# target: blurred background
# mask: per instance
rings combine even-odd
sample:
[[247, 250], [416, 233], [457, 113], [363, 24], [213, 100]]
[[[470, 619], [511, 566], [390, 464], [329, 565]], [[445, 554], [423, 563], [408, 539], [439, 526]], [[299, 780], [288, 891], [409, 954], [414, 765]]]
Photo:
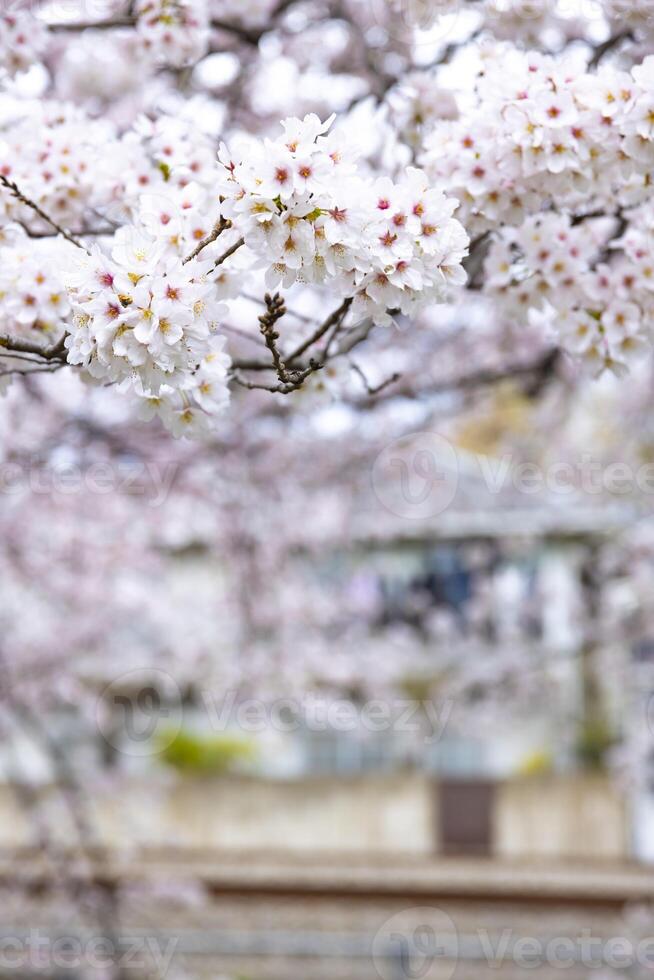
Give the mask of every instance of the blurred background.
[[12, 390], [5, 401], [0, 615], [2, 624], [3, 690], [0, 808], [3, 975], [77, 977], [101, 975], [259, 978], [500, 976], [551, 975], [565, 967], [570, 977], [648, 972], [652, 858], [652, 524], [647, 493], [649, 381], [644, 375], [613, 431], [604, 421], [623, 394], [618, 381], [569, 386], [559, 378], [535, 394], [519, 380], [419, 400], [419, 408], [391, 395], [369, 411], [326, 404], [289, 419], [237, 402], [224, 441], [190, 446], [115, 413], [103, 391], [88, 396], [72, 380]]
[[[176, 442], [157, 425], [141, 422], [111, 389], [83, 387], [72, 373], [26, 378], [3, 397], [0, 415], [0, 977], [268, 980], [392, 980], [502, 977], [641, 978], [654, 970], [654, 512], [653, 372], [649, 357], [628, 378], [588, 379], [534, 324], [505, 322], [486, 296], [472, 289], [464, 302], [366, 338], [347, 380], [332, 366], [309, 389], [286, 398], [239, 390], [219, 431], [199, 443]], [[208, 160], [226, 134], [273, 131], [282, 115], [335, 111], [371, 170], [406, 166], [428, 124], [456, 110], [446, 86], [465, 87], [475, 39], [489, 28], [517, 43], [554, 51], [569, 43], [587, 53], [624, 26], [625, 11], [580, 16], [570, 5], [544, 4], [538, 18], [508, 5], [471, 3], [448, 13], [417, 4], [297, 2], [216, 5], [211, 50], [194, 66], [139, 76], [122, 29], [90, 31], [88, 22], [121, 14], [49, 4], [42, 16], [71, 41], [12, 83], [1, 104], [5, 136], [20, 105], [65, 97], [122, 131], [144, 116], [165, 116], [181, 126], [177, 153], [195, 126]], [[242, 357], [258, 340], [259, 298], [241, 295], [226, 330]], [[287, 293], [292, 338], [322, 318], [323, 301], [298, 284]], [[633, 57], [648, 50], [649, 34], [636, 19]]]

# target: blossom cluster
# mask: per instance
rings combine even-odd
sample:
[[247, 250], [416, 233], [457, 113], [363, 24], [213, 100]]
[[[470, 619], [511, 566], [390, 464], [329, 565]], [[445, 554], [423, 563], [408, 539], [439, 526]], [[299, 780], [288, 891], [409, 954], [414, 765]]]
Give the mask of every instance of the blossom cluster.
[[[64, 333], [70, 309], [67, 293], [55, 267], [55, 253], [59, 249], [47, 241], [35, 242], [30, 240], [18, 225], [9, 224], [0, 228], [0, 335], [23, 338], [47, 348], [57, 341]], [[2, 363], [2, 371], [17, 366], [18, 362], [5, 358]], [[20, 363], [21, 367], [27, 367], [27, 363]]]
[[[0, 157], [2, 174], [18, 184], [22, 192], [59, 223], [75, 228], [82, 227], [89, 212], [107, 203], [109, 198], [109, 182], [103, 175], [106, 157], [112, 158], [117, 147], [114, 129], [109, 123], [91, 118], [82, 110], [70, 104], [53, 101], [33, 102], [7, 99], [3, 108], [10, 118], [0, 129]], [[3, 208], [9, 218], [27, 223], [35, 230], [44, 231], [48, 227], [27, 207], [5, 193], [0, 197], [0, 215]]]
[[21, 72], [25, 71], [40, 60], [45, 50], [47, 43], [47, 30], [29, 11], [11, 10], [5, 13], [0, 14], [0, 70], [4, 70], [12, 77]]
[[482, 231], [498, 222], [518, 224], [526, 215], [551, 206], [573, 210], [638, 203], [648, 195], [649, 174], [654, 158], [654, 57], [650, 57], [629, 73], [605, 66], [596, 73], [582, 70], [571, 61], [501, 47], [489, 50], [477, 85], [477, 108], [454, 121], [438, 123], [429, 137], [422, 162], [433, 180], [461, 199], [460, 216], [470, 231]]
[[207, 52], [209, 37], [209, 21], [207, 5], [200, 0], [140, 0], [137, 9], [137, 32], [145, 49], [155, 61], [176, 68], [195, 63]]
[[[200, 207], [198, 199], [200, 189], [216, 198], [215, 189], [221, 173], [216, 156], [215, 143], [189, 119], [161, 116], [154, 121], [141, 118], [134, 127], [122, 136], [113, 158], [106, 167], [104, 180], [109, 183], [109, 193], [123, 220], [132, 220], [138, 214], [141, 196], [145, 193], [158, 194], [175, 202], [177, 193], [192, 183], [194, 187], [196, 210], [206, 221], [208, 208]], [[189, 211], [188, 203], [180, 202], [180, 206]]]
[[626, 27], [630, 28], [649, 38], [654, 30], [654, 12], [650, 0], [603, 0], [604, 13], [614, 29], [622, 30]]
[[420, 304], [443, 301], [450, 284], [459, 285], [466, 281], [462, 263], [469, 241], [461, 224], [452, 216], [458, 202], [431, 187], [424, 172], [410, 167], [398, 183], [386, 178], [367, 180], [359, 176], [350, 151], [335, 131], [328, 132], [332, 120], [323, 123], [313, 114], [303, 118], [283, 121], [283, 133], [276, 139], [222, 146], [219, 156], [226, 172], [219, 191], [224, 198], [223, 211], [243, 237], [248, 248], [266, 265], [267, 286], [289, 288], [293, 283], [329, 284], [331, 295], [354, 298], [353, 311], [355, 318], [372, 317], [377, 324], [389, 322], [389, 309], [411, 314]]
[[61, 53], [54, 79], [57, 95], [62, 98], [85, 104], [112, 103], [128, 110], [129, 117], [137, 112], [142, 100], [146, 105], [149, 93], [148, 78], [154, 68], [150, 52], [146, 51], [138, 33], [130, 27], [111, 31], [87, 30], [70, 39]]
[[[611, 242], [612, 248], [607, 248], [607, 219], [600, 218], [573, 225], [569, 216], [550, 214], [529, 217], [519, 228], [503, 229], [492, 244], [485, 264], [486, 292], [501, 303], [502, 311], [518, 322], [532, 317], [555, 331], [561, 346], [596, 374], [608, 369], [619, 375], [625, 373], [632, 361], [646, 350], [652, 339], [650, 324], [654, 313], [654, 257], [646, 230], [630, 229], [624, 237]], [[616, 224], [609, 218], [609, 226]]]
[[557, 0], [484, 0], [482, 9], [485, 29], [492, 31], [494, 38], [510, 40], [514, 43], [519, 41], [523, 46], [540, 47], [543, 39], [556, 40], [556, 46], [561, 47], [563, 41], [575, 38], [584, 38], [588, 32], [589, 24], [584, 15], [590, 13], [594, 20], [603, 19], [601, 5], [593, 0], [584, 8], [583, 4], [568, 3]]
[[[74, 230], [106, 224], [131, 222], [138, 214], [139, 200], [144, 193], [158, 193], [169, 198], [192, 182], [209, 194], [218, 181], [220, 170], [211, 138], [189, 119], [161, 115], [154, 121], [143, 118], [120, 137], [112, 122], [97, 119], [81, 108], [58, 101], [16, 100], [6, 97], [4, 104], [7, 122], [0, 126], [0, 156], [3, 175], [16, 182], [23, 193], [59, 223]], [[31, 210], [4, 192], [0, 198], [0, 206], [10, 220], [19, 220], [35, 231], [44, 231], [48, 228]]]
[[66, 341], [69, 363], [81, 366], [89, 377], [103, 383], [118, 383], [121, 390], [138, 397], [144, 418], [158, 415], [175, 435], [195, 435], [208, 429], [211, 417], [223, 411], [228, 401], [227, 373], [230, 361], [224, 350], [224, 338], [218, 334], [219, 320], [225, 308], [219, 300], [220, 293], [212, 278], [213, 261], [195, 258], [185, 262], [168, 251], [164, 237], [149, 232], [146, 224], [123, 227], [115, 234], [110, 258], [96, 248], [67, 276], [74, 314], [72, 330]]

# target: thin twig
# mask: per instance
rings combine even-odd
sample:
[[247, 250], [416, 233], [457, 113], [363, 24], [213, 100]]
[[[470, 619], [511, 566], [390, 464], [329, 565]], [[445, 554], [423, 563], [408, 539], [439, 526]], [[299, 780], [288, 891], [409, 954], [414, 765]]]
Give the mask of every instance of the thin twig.
[[87, 251], [82, 244], [48, 215], [41, 207], [29, 198], [25, 196], [16, 183], [10, 180], [4, 175], [0, 173], [0, 182], [5, 188], [9, 190], [12, 196], [31, 209], [43, 220], [47, 223], [68, 241], [77, 247]]
[[73, 21], [57, 23], [51, 23], [46, 25], [49, 30], [54, 33], [71, 33], [83, 31], [88, 29], [103, 30], [134, 27], [136, 24], [136, 17], [117, 17], [108, 19], [95, 21]]
[[25, 376], [42, 373], [52, 373], [58, 369], [59, 365], [53, 365], [41, 365], [30, 369], [26, 368], [13, 368], [4, 370], [0, 369], [0, 377], [15, 376]]
[[271, 354], [274, 368], [280, 382], [284, 384], [291, 383], [293, 380], [287, 371], [285, 363], [277, 346], [279, 334], [275, 329], [275, 325], [286, 313], [284, 301], [280, 294], [265, 294], [266, 312], [258, 318], [263, 339]]
[[[291, 309], [287, 305], [287, 315], [292, 316], [300, 321], [310, 325], [315, 324], [316, 319]], [[241, 292], [238, 296], [260, 305], [263, 301], [258, 297], [246, 292]]]
[[384, 381], [376, 386], [371, 386], [366, 376], [361, 368], [356, 364], [352, 363], [352, 368], [360, 377], [364, 385], [369, 396], [374, 396], [378, 394], [386, 388], [400, 379], [402, 375], [398, 372], [395, 372]]
[[232, 255], [245, 244], [244, 238], [240, 238], [237, 242], [225, 251], [216, 261], [213, 268], [218, 268], [222, 264]]
[[[348, 298], [321, 323], [312, 336], [289, 354], [284, 357], [285, 364], [293, 365], [295, 370], [301, 372], [307, 370], [306, 365], [299, 365], [295, 363], [301, 355], [328, 332], [331, 327], [335, 329], [319, 361], [313, 361], [323, 367], [329, 355], [329, 350], [332, 342], [343, 322], [345, 315], [353, 302], [352, 298]], [[271, 370], [270, 362], [263, 360], [247, 359], [233, 361], [234, 370], [261, 371]], [[359, 339], [365, 339], [370, 331], [372, 322], [366, 325], [365, 333]], [[353, 341], [351, 346], [338, 351], [338, 355], [348, 351], [360, 340]]]
[[[272, 10], [268, 25], [260, 29], [250, 29], [238, 23], [215, 18], [210, 21], [212, 28], [230, 33], [250, 45], [256, 47], [265, 33], [276, 26], [275, 20], [297, 0], [283, 0]], [[47, 24], [48, 29], [54, 33], [73, 33], [91, 29], [96, 30], [111, 30], [121, 28], [134, 28], [137, 24], [138, 18], [132, 15], [112, 18], [94, 21], [73, 21]]]
[[288, 362], [292, 363], [326, 334], [332, 326], [340, 325], [353, 302], [353, 298], [348, 296], [340, 305], [337, 309], [333, 311], [311, 336], [296, 348], [287, 358]]
[[588, 64], [588, 68], [596, 68], [605, 56], [605, 55], [618, 46], [625, 40], [633, 40], [634, 36], [631, 29], [623, 29], [611, 36], [604, 42], [596, 46], [593, 50], [593, 54]]
[[186, 264], [198, 256], [204, 248], [211, 244], [227, 229], [232, 227], [232, 222], [221, 215], [215, 224], [211, 232], [205, 238], [201, 240], [193, 251], [184, 259], [182, 264]]
[[[116, 229], [115, 225], [104, 227], [87, 229], [71, 230], [70, 234], [77, 237], [96, 237], [113, 235]], [[44, 239], [57, 237], [60, 232], [50, 231], [34, 231], [21, 222], [20, 223], [28, 237], [32, 239]]]
[[45, 348], [40, 345], [28, 340], [20, 338], [8, 336], [0, 336], [0, 357], [3, 357], [3, 350], [13, 351], [18, 353], [34, 355], [46, 361], [57, 361], [63, 364], [66, 364], [65, 347], [65, 341], [67, 334], [64, 334], [58, 341], [49, 348]]

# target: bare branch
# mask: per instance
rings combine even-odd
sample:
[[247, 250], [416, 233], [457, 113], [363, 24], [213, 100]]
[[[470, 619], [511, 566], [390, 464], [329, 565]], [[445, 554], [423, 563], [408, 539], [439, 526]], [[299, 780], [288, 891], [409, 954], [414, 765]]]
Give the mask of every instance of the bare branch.
[[63, 365], [67, 363], [65, 352], [65, 341], [67, 334], [63, 334], [61, 338], [52, 346], [48, 348], [43, 347], [38, 344], [22, 338], [7, 336], [0, 336], [0, 358], [5, 350], [25, 354], [34, 355], [44, 361], [56, 361]]
[[184, 258], [182, 264], [186, 264], [198, 256], [203, 249], [215, 241], [227, 229], [232, 227], [232, 222], [221, 215], [215, 224], [211, 232], [205, 238], [200, 241], [196, 247], [188, 256]]
[[[289, 354], [284, 356], [284, 365], [294, 365], [294, 373], [317, 370], [324, 365], [329, 357], [329, 348], [342, 324], [345, 316], [353, 301], [352, 297], [348, 297], [323, 321], [310, 337]], [[334, 331], [324, 351], [318, 360], [314, 359], [310, 362], [309, 368], [305, 365], [294, 364], [302, 354], [306, 352], [310, 347], [327, 334], [330, 329]], [[271, 370], [271, 364], [264, 360], [250, 359], [234, 360], [233, 366], [236, 370], [259, 371]], [[372, 326], [372, 323], [366, 325], [365, 333], [348, 347], [338, 351], [339, 354], [346, 352], [367, 336]], [[284, 315], [287, 311], [284, 303]], [[312, 369], [311, 364], [315, 365]]]
[[[257, 47], [264, 34], [276, 26], [276, 20], [290, 7], [299, 0], [280, 0], [271, 12], [268, 24], [260, 29], [250, 29], [239, 23], [215, 18], [210, 23], [212, 28], [233, 34], [237, 38], [252, 46]], [[130, 13], [126, 16], [109, 18], [95, 21], [73, 21], [47, 24], [48, 29], [54, 33], [74, 33], [86, 30], [110, 30], [124, 28], [135, 28], [138, 19]]]
[[229, 248], [217, 259], [215, 263], [214, 268], [218, 268], [222, 264], [232, 255], [245, 244], [244, 239], [245, 238], [241, 238]]
[[57, 23], [52, 23], [47, 25], [48, 29], [54, 33], [73, 33], [83, 31], [89, 29], [100, 30], [104, 30], [120, 28], [130, 28], [136, 25], [136, 17], [117, 17], [108, 19], [95, 21], [73, 21]]
[[[510, 364], [496, 368], [487, 368], [428, 384], [421, 388], [410, 381], [398, 389], [387, 394], [388, 398], [412, 398], [428, 397], [451, 392], [471, 392], [506, 381], [514, 380], [524, 382], [525, 392], [531, 397], [536, 396], [547, 382], [555, 376], [557, 367], [561, 359], [561, 353], [558, 347], [545, 352], [533, 360]], [[373, 404], [366, 399], [357, 402], [359, 407], [369, 407]]]
[[24, 195], [16, 183], [10, 180], [2, 174], [0, 174], [0, 182], [5, 188], [9, 190], [13, 197], [32, 210], [58, 233], [75, 246], [86, 251], [80, 242], [62, 227], [55, 222], [39, 205]]
[[[117, 227], [108, 225], [105, 227], [91, 228], [87, 229], [71, 230], [70, 234], [76, 237], [97, 237], [113, 235]], [[29, 238], [37, 240], [58, 237], [60, 231], [34, 231], [21, 222], [21, 225]]]
[[352, 363], [352, 368], [358, 375], [361, 379], [369, 396], [374, 396], [378, 394], [383, 390], [400, 379], [402, 375], [398, 372], [394, 373], [383, 382], [376, 386], [371, 386], [363, 370], [356, 364]]
[[353, 297], [347, 297], [336, 310], [334, 310], [310, 337], [296, 348], [287, 358], [290, 363], [294, 361], [324, 336], [328, 332], [331, 327], [341, 325], [346, 314], [353, 302]]
[[44, 365], [28, 368], [16, 368], [0, 369], [0, 377], [15, 376], [24, 376], [43, 373], [52, 373], [59, 369], [60, 365], [55, 364], [51, 365], [42, 364]]
[[623, 29], [610, 36], [605, 42], [596, 46], [593, 50], [593, 54], [588, 65], [589, 68], [596, 68], [607, 54], [618, 46], [624, 41], [629, 40], [634, 41], [634, 36], [631, 29]]
[[265, 342], [271, 354], [274, 367], [279, 381], [285, 384], [292, 383], [294, 380], [287, 371], [286, 365], [277, 346], [279, 334], [275, 329], [275, 325], [286, 313], [284, 301], [280, 294], [265, 294], [265, 301], [267, 312], [259, 317], [260, 329]]

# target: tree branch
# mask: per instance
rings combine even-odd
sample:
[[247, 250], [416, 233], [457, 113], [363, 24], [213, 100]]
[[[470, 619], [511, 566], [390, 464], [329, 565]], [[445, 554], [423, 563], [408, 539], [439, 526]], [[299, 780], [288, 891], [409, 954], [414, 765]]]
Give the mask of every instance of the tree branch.
[[328, 316], [312, 335], [295, 349], [292, 353], [288, 355], [288, 361], [291, 363], [301, 356], [307, 350], [322, 338], [329, 330], [333, 326], [341, 325], [346, 314], [353, 302], [353, 297], [347, 297], [333, 313]]
[[203, 239], [199, 243], [193, 251], [188, 256], [184, 258], [182, 264], [186, 264], [198, 256], [205, 247], [212, 243], [227, 229], [232, 227], [232, 222], [221, 215], [215, 224], [211, 232]]
[[37, 204], [29, 198], [24, 195], [16, 183], [10, 180], [2, 174], [0, 174], [0, 183], [21, 203], [33, 210], [37, 215], [54, 229], [58, 233], [75, 246], [86, 251], [81, 243], [62, 227], [58, 224]]
[[216, 261], [214, 265], [214, 269], [219, 267], [222, 264], [232, 255], [245, 244], [244, 238], [241, 238], [225, 251]]
[[64, 333], [60, 339], [49, 348], [45, 348], [38, 344], [25, 339], [8, 336], [0, 336], [0, 357], [2, 357], [2, 351], [6, 350], [24, 354], [35, 355], [45, 361], [59, 361], [62, 365], [67, 363], [65, 351], [65, 341], [67, 334]]
[[383, 390], [400, 379], [402, 375], [398, 372], [395, 372], [384, 381], [376, 386], [371, 386], [363, 370], [356, 364], [352, 363], [352, 369], [355, 371], [362, 381], [369, 396], [374, 396], [378, 394]]
[[589, 69], [596, 68], [607, 54], [626, 40], [634, 40], [633, 30], [629, 29], [623, 29], [610, 36], [605, 42], [594, 47], [592, 56], [588, 64]]

